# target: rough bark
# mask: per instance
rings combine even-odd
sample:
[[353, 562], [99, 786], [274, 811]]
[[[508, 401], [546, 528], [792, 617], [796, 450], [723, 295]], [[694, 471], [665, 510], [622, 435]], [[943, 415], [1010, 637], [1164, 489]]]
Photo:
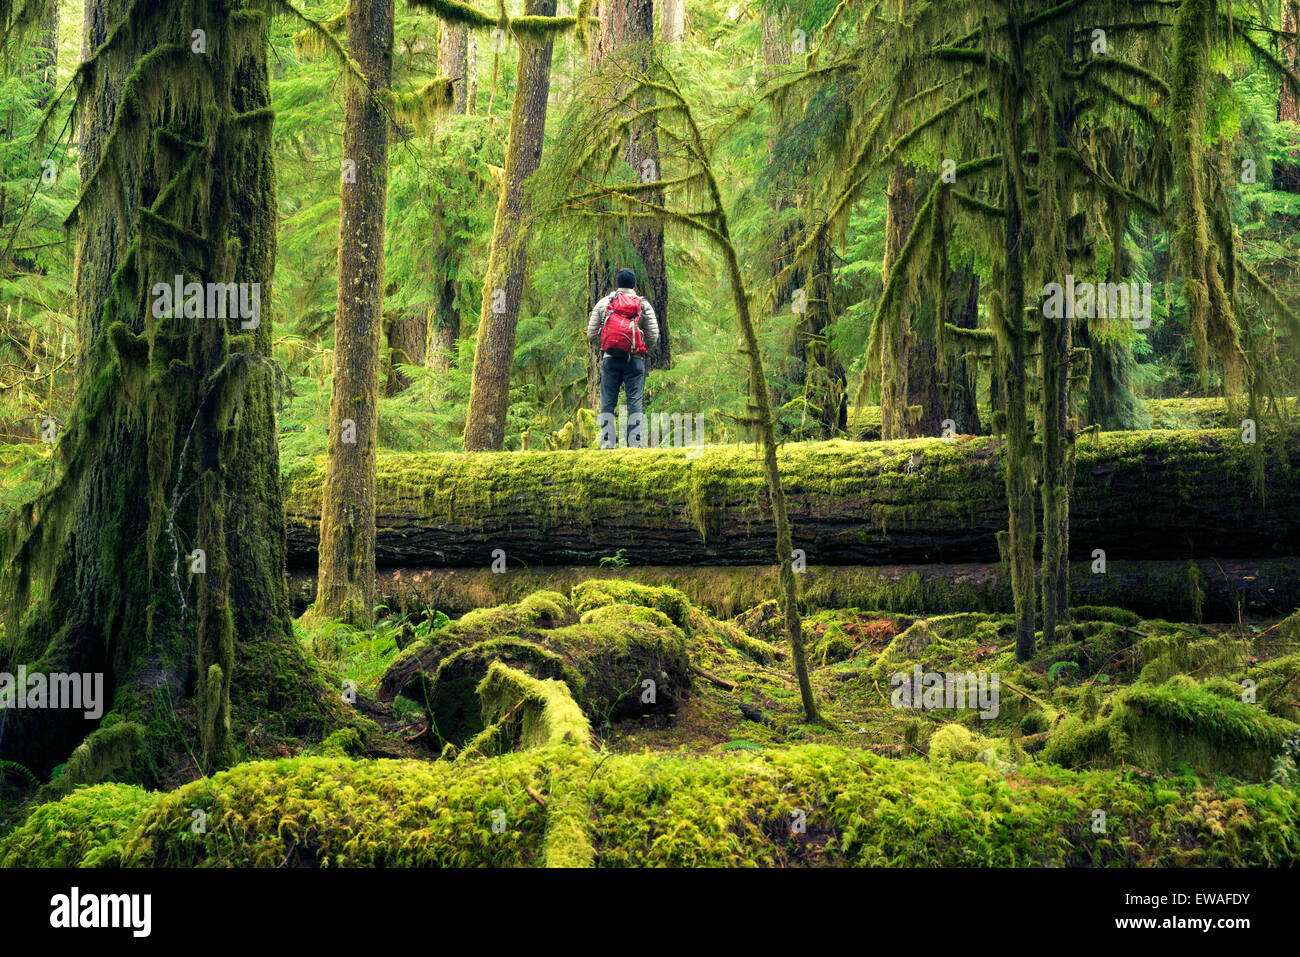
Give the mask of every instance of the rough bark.
[[[882, 438], [889, 439], [939, 435], [944, 410], [940, 395], [936, 351], [933, 343], [922, 339], [913, 329], [914, 308], [910, 305], [899, 305], [902, 312], [896, 328], [886, 327], [882, 332], [881, 387]], [[883, 269], [886, 280], [914, 225], [919, 169], [900, 162], [891, 172], [887, 193], [886, 245]]]
[[[594, 251], [588, 308], [613, 288], [614, 276], [619, 268], [633, 268], [638, 277], [638, 292], [650, 301], [655, 310], [660, 334], [658, 352], [648, 357], [648, 369], [665, 369], [671, 366], [669, 307], [663, 223], [656, 220], [639, 220], [626, 225], [612, 226]], [[614, 58], [621, 69], [633, 73], [646, 69], [654, 39], [654, 0], [600, 0], [601, 30], [590, 47], [591, 66], [598, 67], [605, 59]], [[630, 125], [622, 158], [640, 179], [651, 180], [663, 178], [656, 121], [648, 118]], [[662, 194], [656, 191], [645, 195], [646, 202], [663, 203]], [[653, 105], [653, 95], [643, 95], [637, 105], [642, 109]]]
[[[748, 447], [709, 447], [694, 461], [679, 450], [536, 452], [476, 456], [448, 453], [380, 456], [377, 557], [382, 565], [488, 565], [488, 541], [522, 564], [593, 564], [621, 549], [634, 564], [742, 564], [769, 561], [772, 526], [762, 472]], [[1124, 558], [1174, 559], [1211, 555], [1247, 557], [1300, 553], [1300, 499], [1292, 493], [1300, 470], [1300, 436], [1266, 436], [1265, 500], [1257, 499], [1248, 481], [1225, 481], [1226, 476], [1249, 475], [1249, 450], [1234, 429], [1202, 432], [1114, 433], [1080, 443], [1072, 513], [1071, 558], [1084, 560], [1100, 547], [1110, 560]], [[809, 443], [783, 448], [778, 458], [797, 541], [810, 564], [896, 564], [997, 561], [996, 535], [1006, 522], [1005, 442], [988, 438], [881, 443]], [[319, 469], [296, 472], [286, 492], [292, 564], [312, 564], [320, 483]]]
[[[435, 609], [454, 617], [476, 609], [517, 602], [539, 589], [567, 593], [577, 584], [592, 579], [618, 579], [681, 590], [692, 603], [719, 617], [729, 618], [771, 599], [779, 585], [777, 571], [772, 565], [591, 567], [587, 566], [518, 568], [501, 575], [486, 569], [421, 566], [381, 569], [378, 585], [384, 604], [397, 613], [417, 615]], [[1279, 618], [1300, 604], [1300, 557], [1247, 560], [1214, 558], [1186, 561], [1135, 560], [1114, 562], [1103, 576], [1092, 572], [1092, 561], [1071, 562], [1068, 574], [1076, 605], [1121, 607], [1147, 618], [1210, 623], [1236, 622], [1240, 618]], [[923, 615], [969, 612], [1009, 613], [1014, 607], [1005, 567], [999, 563], [938, 565], [809, 566], [801, 579], [799, 603], [803, 613], [850, 607]], [[290, 594], [296, 612], [306, 608], [315, 594], [315, 575], [309, 569], [294, 569], [290, 576]], [[1199, 596], [1194, 593], [1189, 563], [1199, 571]]]
[[[961, 347], [955, 347], [948, 358], [948, 367], [940, 382], [941, 400], [945, 418], [952, 419], [957, 435], [979, 435], [982, 430], [978, 408], [978, 365], [963, 359]], [[976, 329], [979, 324], [978, 306], [980, 289], [980, 276], [969, 267], [960, 265], [950, 272], [948, 295], [948, 321], [962, 329]]]
[[452, 78], [453, 100], [451, 111], [452, 115], [465, 115], [468, 111], [469, 81], [469, 33], [467, 24], [444, 23], [439, 50], [440, 68], [441, 73]]
[[[1293, 69], [1300, 71], [1300, 41], [1295, 38], [1300, 25], [1300, 4], [1290, 2], [1283, 6], [1283, 31], [1292, 35], [1282, 45], [1282, 60], [1292, 65]], [[1274, 165], [1274, 189], [1300, 194], [1300, 137], [1292, 151], [1296, 161], [1288, 163], [1280, 162]], [[1280, 90], [1277, 116], [1278, 120], [1300, 123], [1300, 97], [1283, 82]]]
[[[510, 379], [514, 358], [519, 314], [527, 270], [529, 232], [523, 194], [524, 181], [539, 167], [549, 94], [553, 40], [550, 34], [543, 40], [521, 37], [519, 70], [505, 160], [503, 187], [499, 198], [485, 279], [464, 442], [466, 451], [502, 450], [504, 443]], [[527, 15], [554, 16], [557, 0], [528, 0]]]
[[661, 0], [660, 7], [660, 28], [659, 33], [661, 41], [665, 43], [677, 43], [683, 39], [685, 30], [686, 0]]
[[[202, 318], [166, 309], [156, 316], [154, 287], [183, 272], [186, 282], [257, 284], [263, 304], [271, 302], [276, 200], [266, 62], [267, 24], [239, 3], [211, 12], [206, 55], [177, 44], [148, 62], [147, 55], [191, 32], [186, 4], [166, 1], [140, 10], [118, 59], [101, 63], [82, 91], [82, 173], [95, 169], [109, 145], [108, 130], [121, 111], [124, 80], [134, 69], [143, 84], [168, 82], [147, 67], [166, 55], [183, 56], [205, 99], [186, 89], [163, 118], [143, 111], [126, 115], [110, 190], [125, 208], [86, 193], [77, 217], [76, 316], [80, 344], [76, 408], [60, 440], [65, 470], [58, 484], [9, 524], [3, 553], [10, 603], [0, 669], [103, 674], [109, 728], [75, 710], [6, 710], [0, 728], [0, 755], [46, 773], [86, 737], [67, 769], [71, 784], [112, 778], [157, 784], [214, 771], [231, 760], [235, 738], [257, 753], [264, 734], [320, 736], [329, 710], [291, 632], [284, 567], [285, 545], [270, 353], [272, 325], [264, 312], [249, 330], [239, 316]], [[86, 3], [87, 49], [95, 50], [133, 6], [125, 0]], [[175, 222], [205, 255], [196, 268], [153, 217]], [[157, 143], [187, 144], [195, 163], [188, 169], [154, 151]], [[193, 571], [192, 549], [204, 550], [206, 570]]]
[[320, 615], [363, 627], [372, 621], [374, 604], [375, 460], [377, 445], [380, 343], [383, 326], [384, 242], [387, 194], [389, 120], [382, 103], [382, 94], [392, 86], [393, 0], [373, 2], [349, 4], [347, 15], [349, 51], [365, 78], [365, 88], [351, 84], [345, 94], [343, 155], [355, 165], [355, 176], [342, 176], [338, 265], [338, 292], [327, 470], [324, 485], [316, 611]]

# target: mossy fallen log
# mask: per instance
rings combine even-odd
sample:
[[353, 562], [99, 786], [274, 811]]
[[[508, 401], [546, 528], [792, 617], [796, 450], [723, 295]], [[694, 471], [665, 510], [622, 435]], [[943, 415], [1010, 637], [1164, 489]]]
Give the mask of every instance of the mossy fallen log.
[[[822, 745], [805, 745], [752, 755], [617, 754], [597, 759], [578, 750], [533, 749], [487, 760], [426, 762], [312, 757], [244, 764], [169, 792], [145, 792], [122, 785], [100, 785], [39, 808], [0, 844], [2, 866], [423, 866], [541, 866], [554, 860], [546, 845], [561, 823], [590, 836], [591, 864], [598, 866], [1293, 866], [1300, 862], [1300, 792], [1259, 785], [1221, 786], [1176, 777], [1156, 788], [1137, 776], [1036, 766], [1026, 773], [1003, 774], [982, 764], [885, 759], [867, 752]], [[1090, 827], [1096, 808], [1112, 809], [1104, 835]], [[210, 826], [197, 836], [190, 826], [195, 808], [206, 810]], [[528, 796], [529, 787], [547, 795], [546, 808]]]
[[[725, 446], [700, 451], [653, 449], [457, 454], [387, 454], [379, 458], [377, 560], [381, 565], [504, 566], [591, 564], [616, 556], [632, 564], [754, 564], [774, 561], [771, 516], [760, 466], [751, 447]], [[1071, 557], [1085, 559], [1101, 548], [1109, 558], [1258, 557], [1300, 553], [1300, 433], [1260, 432], [1257, 446], [1244, 445], [1238, 430], [1107, 433], [1080, 441], [1071, 516]], [[778, 454], [796, 540], [808, 564], [914, 564], [998, 561], [996, 534], [1006, 523], [1000, 439], [962, 437], [875, 443], [830, 442], [787, 445]], [[284, 483], [290, 565], [314, 567], [324, 463], [320, 461], [293, 469]], [[1263, 457], [1259, 484], [1253, 472], [1255, 450]]]
[[[588, 566], [517, 568], [498, 575], [489, 569], [423, 567], [379, 569], [378, 582], [382, 602], [394, 612], [415, 613], [436, 609], [455, 617], [476, 609], [517, 602], [539, 589], [567, 593], [574, 586], [589, 579], [626, 580], [678, 589], [694, 604], [721, 618], [729, 618], [765, 601], [777, 592], [777, 570], [774, 565], [752, 566]], [[1275, 618], [1300, 607], [1300, 556], [1252, 560], [1208, 558], [1195, 561], [1109, 560], [1105, 574], [1094, 574], [1092, 561], [1071, 563], [1071, 594], [1073, 603], [1126, 608], [1144, 617], [1181, 621], [1230, 622], [1243, 617]], [[1012, 611], [1013, 603], [1007, 574], [999, 564], [958, 564], [954, 565], [809, 566], [800, 578], [800, 601], [803, 612], [855, 607], [911, 614]], [[294, 568], [290, 572], [290, 591], [297, 614], [315, 599], [315, 572]]]
[[1185, 675], [1178, 675], [1159, 685], [1136, 684], [1118, 694], [1111, 714], [1090, 722], [1067, 716], [1050, 734], [1043, 758], [1064, 766], [1115, 767], [1126, 763], [1168, 772], [1188, 768], [1203, 776], [1228, 775], [1248, 779], [1266, 779], [1286, 741], [1300, 730], [1294, 722], [1269, 714], [1253, 703], [1240, 701], [1241, 686], [1212, 689]]
[[[617, 596], [602, 592], [597, 581], [588, 590], [575, 589], [576, 606], [560, 593], [538, 592], [516, 604], [477, 610], [433, 633], [429, 638], [404, 650], [389, 664], [376, 693], [381, 702], [403, 696], [424, 704], [432, 737], [461, 749], [474, 742], [475, 751], [496, 753], [486, 737], [505, 712], [484, 705], [484, 682], [498, 664], [528, 676], [535, 682], [563, 682], [593, 725], [611, 722], [634, 716], [673, 715], [692, 687], [687, 632], [656, 608], [620, 603], [632, 595]], [[691, 608], [683, 596], [677, 598], [683, 624]], [[637, 595], [655, 597], [670, 590], [640, 588]]]

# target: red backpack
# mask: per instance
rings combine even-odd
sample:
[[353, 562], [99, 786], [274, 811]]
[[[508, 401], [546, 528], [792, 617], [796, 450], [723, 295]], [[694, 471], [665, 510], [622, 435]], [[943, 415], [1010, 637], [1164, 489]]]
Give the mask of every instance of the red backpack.
[[617, 293], [608, 305], [605, 319], [601, 331], [600, 344], [601, 350], [630, 356], [646, 355], [648, 350], [639, 323], [641, 312], [641, 299], [633, 294]]

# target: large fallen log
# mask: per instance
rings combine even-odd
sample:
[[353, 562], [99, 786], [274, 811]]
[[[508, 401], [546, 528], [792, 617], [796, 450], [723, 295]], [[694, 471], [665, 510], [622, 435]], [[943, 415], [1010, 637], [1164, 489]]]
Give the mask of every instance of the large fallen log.
[[[376, 553], [380, 565], [485, 566], [502, 557], [508, 567], [593, 563], [619, 554], [630, 564], [766, 564], [774, 560], [770, 507], [753, 447], [723, 446], [698, 450], [642, 449], [460, 454], [397, 453], [380, 455], [377, 480], [378, 523]], [[1238, 430], [1105, 433], [1079, 442], [1070, 542], [1072, 558], [1085, 559], [1101, 548], [1108, 558], [1183, 559], [1200, 556], [1259, 557], [1300, 553], [1300, 433], [1260, 432], [1257, 446], [1245, 445]], [[1003, 443], [994, 437], [963, 437], [880, 443], [825, 442], [784, 446], [778, 455], [796, 544], [808, 564], [916, 564], [987, 562], [999, 559], [995, 535], [1007, 522], [1001, 463]], [[290, 565], [314, 567], [324, 462], [297, 467], [286, 477], [285, 496]], [[1259, 483], [1253, 471], [1253, 451], [1263, 456]]]
[[[395, 612], [414, 613], [437, 609], [454, 618], [474, 609], [514, 603], [541, 589], [568, 593], [573, 586], [588, 579], [613, 578], [678, 588], [694, 603], [717, 617], [729, 618], [772, 597], [778, 591], [777, 566], [737, 566], [545, 567], [496, 573], [488, 569], [442, 568], [380, 568], [378, 582], [382, 602]], [[1071, 564], [1071, 604], [1124, 607], [1144, 617], [1183, 621], [1232, 622], [1244, 618], [1279, 618], [1300, 607], [1300, 557], [1259, 560], [1203, 559], [1196, 561], [1110, 561], [1105, 574], [1094, 574], [1091, 560]], [[902, 566], [811, 566], [800, 578], [800, 602], [804, 612], [853, 607], [911, 614], [1012, 611], [1012, 594], [1004, 567], [994, 564]], [[290, 572], [290, 591], [296, 615], [315, 599], [315, 572], [298, 568]]]

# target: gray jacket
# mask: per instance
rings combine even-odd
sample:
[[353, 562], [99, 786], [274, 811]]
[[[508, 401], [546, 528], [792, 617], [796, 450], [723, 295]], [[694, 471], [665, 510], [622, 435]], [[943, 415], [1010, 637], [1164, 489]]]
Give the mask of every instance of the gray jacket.
[[[604, 297], [595, 304], [590, 315], [587, 330], [587, 338], [590, 345], [596, 348], [599, 344], [600, 334], [610, 304], [615, 295], [622, 293], [638, 295], [633, 289], [620, 288]], [[648, 354], [654, 354], [658, 346], [660, 335], [656, 316], [650, 301], [646, 298], [638, 296], [641, 302], [640, 326], [645, 336]]]

